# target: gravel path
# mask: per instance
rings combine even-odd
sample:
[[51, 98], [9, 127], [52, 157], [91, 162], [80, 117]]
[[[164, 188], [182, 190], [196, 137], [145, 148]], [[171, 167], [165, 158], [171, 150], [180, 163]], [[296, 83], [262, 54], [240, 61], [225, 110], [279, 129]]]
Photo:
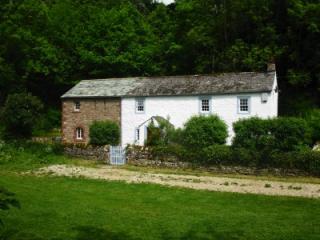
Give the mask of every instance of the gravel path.
[[54, 165], [37, 170], [35, 174], [51, 174], [57, 176], [63, 176], [82, 177], [96, 179], [124, 181], [130, 183], [151, 183], [164, 185], [206, 190], [213, 191], [248, 193], [272, 195], [296, 196], [314, 198], [320, 198], [320, 184], [299, 183], [295, 183], [275, 181], [244, 179], [221, 177], [201, 176], [183, 175], [147, 173], [135, 171], [131, 171], [110, 166], [105, 166], [96, 168], [62, 165]]

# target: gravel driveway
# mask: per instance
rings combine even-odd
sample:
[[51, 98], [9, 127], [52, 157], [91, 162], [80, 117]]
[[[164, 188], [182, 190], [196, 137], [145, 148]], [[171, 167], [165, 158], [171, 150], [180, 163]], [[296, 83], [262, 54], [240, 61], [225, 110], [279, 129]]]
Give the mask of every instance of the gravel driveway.
[[226, 192], [249, 193], [271, 195], [296, 196], [314, 198], [320, 198], [320, 184], [302, 183], [295, 183], [275, 181], [244, 179], [221, 177], [184, 175], [148, 173], [136, 171], [132, 171], [110, 166], [105, 166], [97, 168], [84, 167], [64, 165], [54, 165], [37, 170], [35, 174], [51, 174], [57, 176], [62, 176], [83, 177], [93, 179], [111, 180], [124, 181], [130, 183], [150, 183], [196, 189]]

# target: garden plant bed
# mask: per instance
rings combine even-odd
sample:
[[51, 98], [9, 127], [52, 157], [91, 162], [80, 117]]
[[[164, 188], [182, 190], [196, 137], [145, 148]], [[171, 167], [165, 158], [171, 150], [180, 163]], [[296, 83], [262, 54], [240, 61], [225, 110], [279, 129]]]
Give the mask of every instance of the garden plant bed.
[[98, 168], [94, 168], [78, 166], [56, 165], [45, 167], [32, 172], [38, 175], [49, 174], [56, 176], [81, 177], [93, 179], [109, 180], [114, 181], [124, 181], [130, 183], [150, 183], [187, 188], [202, 190], [244, 193], [248, 193], [270, 195], [294, 196], [316, 198], [320, 198], [320, 184], [288, 182], [250, 179], [233, 178], [214, 176], [177, 175], [160, 173], [152, 173], [136, 171], [130, 171], [116, 167], [106, 166], [102, 166]]

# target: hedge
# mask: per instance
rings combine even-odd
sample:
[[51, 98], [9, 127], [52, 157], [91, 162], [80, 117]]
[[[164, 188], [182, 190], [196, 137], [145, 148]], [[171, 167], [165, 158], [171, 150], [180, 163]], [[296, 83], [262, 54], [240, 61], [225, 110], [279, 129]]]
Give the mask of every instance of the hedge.
[[107, 120], [105, 121], [97, 121], [93, 122], [90, 126], [89, 135], [90, 139], [90, 143], [94, 145], [105, 145], [109, 144], [111, 145], [115, 145], [119, 144], [120, 140], [120, 129], [118, 125], [114, 122]]
[[200, 161], [205, 164], [210, 165], [218, 165], [222, 164], [227, 165], [231, 163], [233, 159], [232, 152], [230, 147], [226, 145], [220, 145], [216, 144], [205, 148], [202, 151], [202, 158]]
[[312, 139], [313, 143], [316, 143], [318, 141], [320, 141], [320, 109], [313, 109], [312, 111], [308, 112], [305, 118], [308, 124], [312, 130]]
[[282, 117], [270, 119], [262, 119], [254, 117], [255, 118], [243, 119], [233, 124], [235, 135], [233, 142], [233, 147], [238, 148], [245, 148], [253, 151], [257, 151], [261, 153], [275, 151], [275, 150], [285, 152], [295, 151], [311, 144], [311, 130], [305, 119], [290, 117]]

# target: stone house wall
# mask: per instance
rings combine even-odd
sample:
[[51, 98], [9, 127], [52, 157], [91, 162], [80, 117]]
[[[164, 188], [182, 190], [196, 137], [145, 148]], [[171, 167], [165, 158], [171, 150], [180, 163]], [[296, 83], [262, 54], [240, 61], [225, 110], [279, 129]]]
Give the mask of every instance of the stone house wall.
[[[87, 144], [89, 141], [89, 128], [93, 121], [112, 120], [120, 125], [121, 105], [121, 98], [105, 98], [103, 99], [62, 99], [62, 142], [65, 143], [75, 143], [73, 144], [82, 143]], [[83, 129], [83, 139], [81, 140], [76, 139], [76, 128], [80, 128], [79, 127]], [[80, 101], [80, 110], [76, 111], [74, 107], [76, 101]]]

